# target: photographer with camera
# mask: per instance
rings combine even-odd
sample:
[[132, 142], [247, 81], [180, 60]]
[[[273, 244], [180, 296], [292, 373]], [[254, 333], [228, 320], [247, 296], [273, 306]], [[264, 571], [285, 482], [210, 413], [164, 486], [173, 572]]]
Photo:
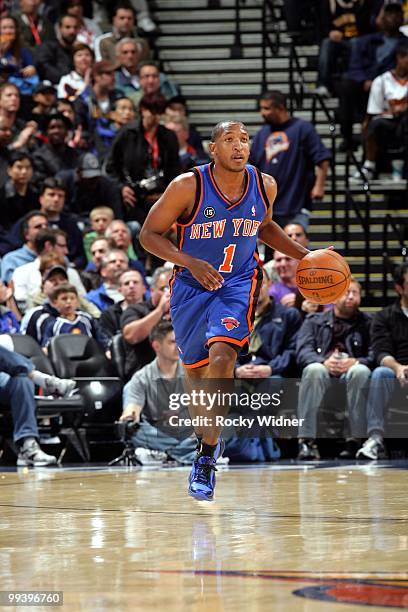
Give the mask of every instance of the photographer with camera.
[[174, 133], [160, 124], [161, 115], [165, 112], [166, 100], [161, 94], [147, 94], [142, 97], [139, 104], [140, 121], [131, 123], [120, 131], [114, 141], [107, 161], [106, 172], [119, 182], [125, 210], [126, 220], [136, 220], [142, 225], [151, 207], [161, 195], [167, 186], [181, 171], [178, 152], [178, 141]]
[[135, 429], [135, 423], [139, 424], [131, 439], [137, 459], [143, 464], [160, 462], [165, 458], [164, 453], [171, 459], [188, 464], [193, 460], [196, 448], [196, 441], [189, 430], [182, 431], [178, 427], [176, 438], [169, 434], [169, 417], [178, 414], [169, 408], [169, 392], [183, 392], [183, 380], [184, 372], [179, 357], [174, 332], [170, 321], [162, 320], [150, 332], [150, 341], [156, 357], [153, 361], [134, 374], [129, 382], [125, 387], [124, 396], [124, 403], [125, 407], [120, 421], [133, 423], [127, 429]]

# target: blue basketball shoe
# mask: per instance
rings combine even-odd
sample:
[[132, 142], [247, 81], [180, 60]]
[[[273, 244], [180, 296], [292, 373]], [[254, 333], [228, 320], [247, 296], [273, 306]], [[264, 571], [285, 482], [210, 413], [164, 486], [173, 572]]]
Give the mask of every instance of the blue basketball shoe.
[[216, 459], [213, 457], [200, 455], [193, 461], [192, 469], [189, 480], [188, 494], [198, 500], [205, 501], [210, 501], [213, 499], [215, 484]]

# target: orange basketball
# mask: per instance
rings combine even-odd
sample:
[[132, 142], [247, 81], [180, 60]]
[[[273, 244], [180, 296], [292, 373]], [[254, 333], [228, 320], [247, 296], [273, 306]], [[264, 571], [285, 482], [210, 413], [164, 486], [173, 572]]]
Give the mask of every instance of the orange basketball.
[[296, 273], [296, 281], [299, 291], [305, 298], [314, 303], [321, 304], [329, 304], [337, 300], [345, 293], [349, 286], [351, 277], [350, 269], [345, 259], [339, 254], [332, 250], [320, 249], [311, 252], [300, 261]]

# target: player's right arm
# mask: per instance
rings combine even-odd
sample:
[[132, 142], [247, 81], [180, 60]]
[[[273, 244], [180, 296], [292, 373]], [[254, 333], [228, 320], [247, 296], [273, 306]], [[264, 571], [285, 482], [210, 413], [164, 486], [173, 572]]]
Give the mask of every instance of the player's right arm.
[[196, 183], [194, 173], [186, 173], [178, 177], [171, 182], [164, 193], [150, 210], [142, 228], [139, 239], [143, 248], [164, 260], [170, 261], [178, 266], [187, 268], [191, 273], [202, 285], [206, 289], [212, 291], [220, 288], [223, 282], [223, 278], [220, 273], [207, 262], [182, 252], [164, 235], [179, 218], [187, 217], [192, 210], [195, 198]]

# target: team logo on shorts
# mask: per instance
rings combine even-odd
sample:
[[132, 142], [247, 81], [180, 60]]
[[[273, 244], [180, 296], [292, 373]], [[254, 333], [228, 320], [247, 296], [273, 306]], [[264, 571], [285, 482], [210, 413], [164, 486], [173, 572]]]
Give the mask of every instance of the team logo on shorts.
[[224, 325], [227, 330], [227, 331], [231, 331], [234, 329], [238, 328], [240, 324], [238, 320], [236, 318], [232, 317], [226, 317], [221, 320], [221, 324]]
[[211, 218], [215, 216], [215, 209], [211, 206], [209, 206], [204, 209], [204, 216], [208, 218]]

